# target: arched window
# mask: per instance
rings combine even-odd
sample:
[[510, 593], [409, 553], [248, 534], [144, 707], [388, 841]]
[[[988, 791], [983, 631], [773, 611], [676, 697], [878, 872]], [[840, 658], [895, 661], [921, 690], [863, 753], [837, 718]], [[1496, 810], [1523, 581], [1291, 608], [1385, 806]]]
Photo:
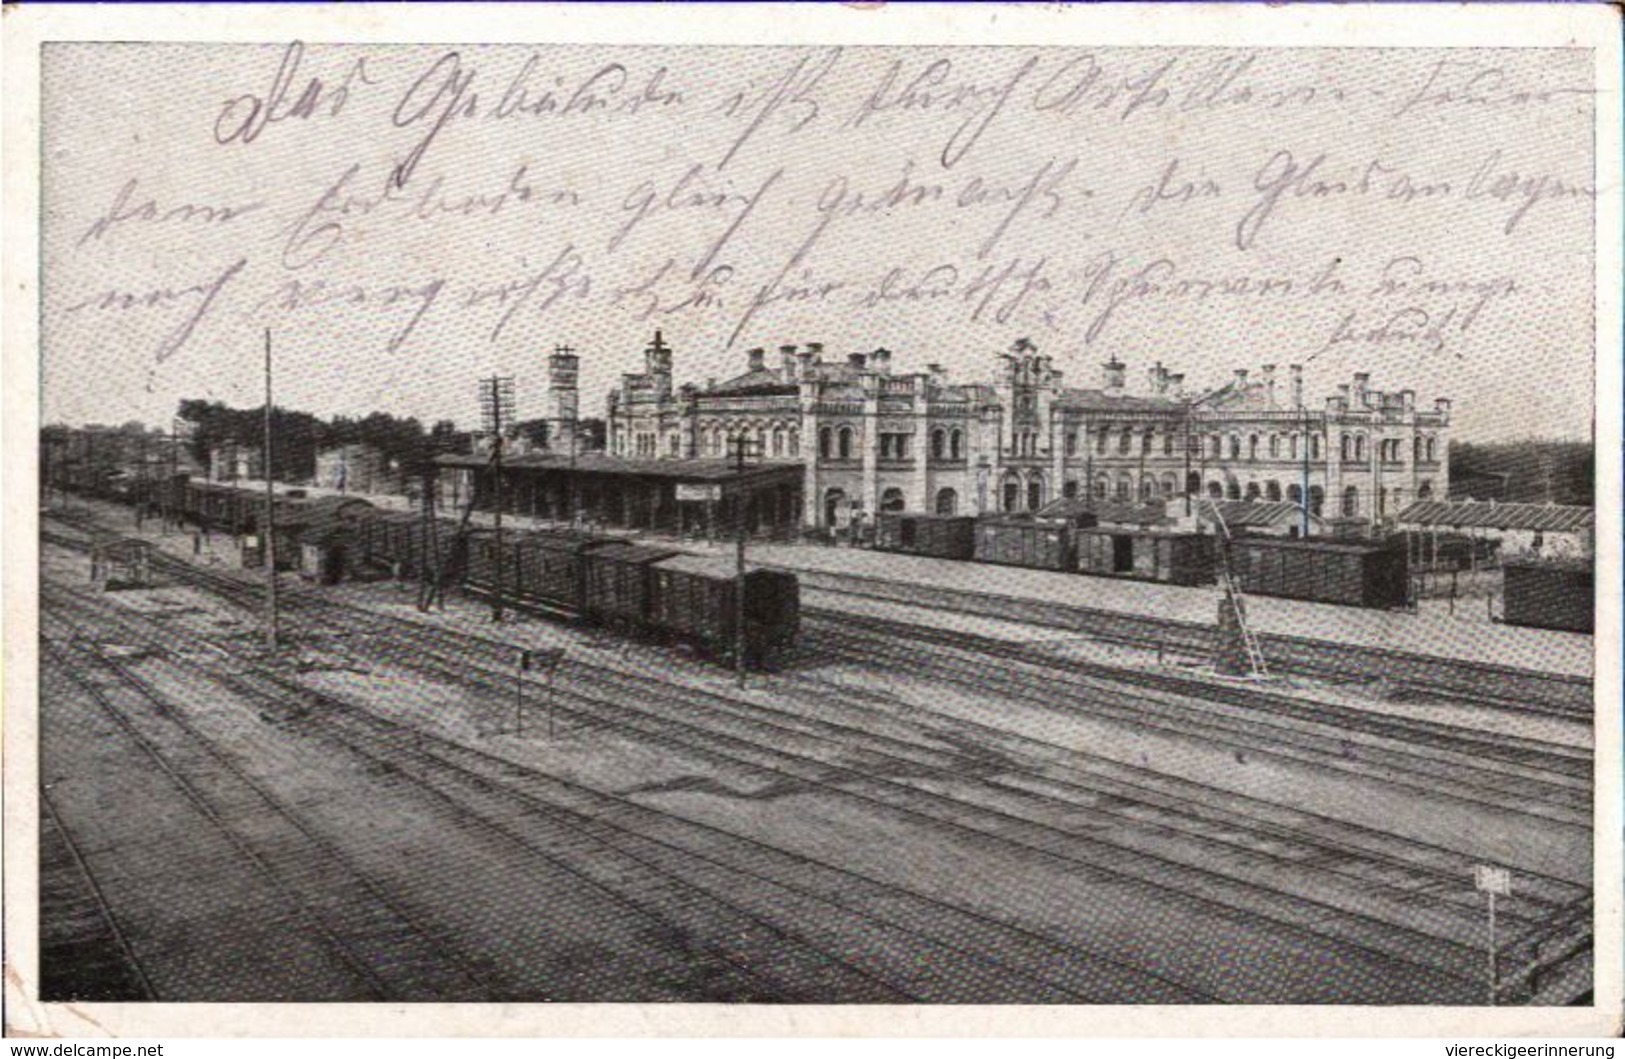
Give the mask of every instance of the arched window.
[[1108, 490], [1108, 480], [1104, 475], [1095, 480], [1092, 487], [1092, 493], [1094, 498], [1098, 500], [1102, 500], [1106, 498]]
[[1430, 480], [1424, 480], [1418, 485], [1417, 498], [1420, 500], [1427, 500], [1432, 498], [1433, 492], [1432, 484]]
[[1121, 432], [1118, 445], [1118, 453], [1121, 455], [1126, 455], [1130, 453], [1132, 445], [1132, 429], [1125, 427]]
[[1290, 435], [1289, 440], [1289, 458], [1296, 460], [1299, 455], [1298, 444], [1299, 446], [1299, 437], [1296, 433]]
[[772, 455], [776, 457], [782, 457], [784, 454], [785, 438], [785, 430], [781, 427], [774, 427], [772, 434]]
[[1271, 480], [1266, 485], [1265, 494], [1266, 499], [1272, 502], [1279, 502], [1282, 498], [1282, 492], [1279, 482]]
[[1154, 441], [1154, 430], [1150, 429], [1146, 429], [1142, 436], [1141, 455], [1149, 455], [1153, 451]]
[[1158, 494], [1157, 485], [1156, 481], [1152, 477], [1148, 476], [1141, 480], [1140, 487], [1140, 498], [1142, 502], [1148, 502], [1156, 498]]
[[832, 458], [832, 442], [833, 432], [831, 428], [826, 426], [819, 429], [818, 436], [819, 441], [818, 448], [819, 457], [826, 460]]
[[1110, 437], [1110, 427], [1101, 427], [1099, 431], [1097, 442], [1097, 453], [1103, 454], [1107, 451]]
[[943, 488], [937, 492], [935, 503], [935, 513], [940, 516], [951, 516], [956, 513], [957, 503], [957, 492], [951, 488]]
[[1003, 507], [1006, 512], [1013, 512], [1019, 510], [1021, 495], [1021, 483], [1019, 477], [1012, 473], [1006, 475], [1003, 484]]
[[1170, 431], [1164, 435], [1163, 444], [1163, 455], [1171, 457], [1175, 454], [1175, 435]]
[[1310, 437], [1311, 459], [1317, 460], [1322, 458], [1322, 435], [1315, 434]]
[[1131, 498], [1132, 490], [1132, 482], [1126, 475], [1119, 478], [1116, 484], [1116, 499], [1120, 501], [1127, 501]]
[[883, 491], [880, 498], [880, 511], [885, 512], [895, 512], [902, 511], [906, 505], [903, 492], [900, 488], [892, 487]]
[[1433, 462], [1437, 459], [1436, 452], [1436, 441], [1433, 437], [1429, 437], [1426, 442], [1426, 458], [1428, 462]]
[[1322, 486], [1315, 485], [1310, 487], [1310, 503], [1309, 505], [1311, 513], [1318, 516], [1322, 513], [1324, 506], [1324, 490]]
[[1166, 499], [1173, 498], [1176, 493], [1178, 484], [1176, 476], [1171, 473], [1167, 473], [1162, 476], [1160, 488], [1162, 497]]
[[1366, 437], [1362, 434], [1356, 434], [1354, 441], [1355, 460], [1361, 462], [1365, 461], [1367, 455], [1366, 448]]
[[953, 460], [958, 460], [962, 458], [963, 454], [963, 447], [962, 449], [963, 438], [962, 431], [956, 428], [951, 431], [949, 436], [950, 456]]
[[1209, 497], [1214, 500], [1222, 500], [1224, 497], [1224, 488], [1222, 484], [1216, 481], [1209, 482], [1208, 489]]
[[935, 428], [931, 434], [931, 457], [938, 460], [943, 459], [946, 451], [946, 432], [941, 428]]
[[1425, 441], [1420, 435], [1413, 439], [1413, 462], [1419, 463], [1423, 461], [1425, 454]]
[[1198, 472], [1193, 471], [1187, 473], [1186, 480], [1186, 493], [1192, 495], [1199, 494], [1201, 490], [1201, 478]]
[[1073, 499], [1078, 496], [1079, 488], [1079, 482], [1074, 479], [1069, 479], [1063, 483], [1063, 497], [1069, 499]]
[[1241, 457], [1241, 440], [1239, 435], [1230, 435], [1230, 458], [1238, 461]]
[[1211, 459], [1217, 460], [1222, 457], [1222, 439], [1220, 435], [1215, 434], [1210, 436], [1209, 454]]
[[1341, 457], [1344, 462], [1348, 462], [1353, 459], [1354, 449], [1353, 438], [1346, 433], [1341, 436]]
[[793, 458], [799, 458], [800, 454], [799, 437], [799, 430], [793, 427], [788, 430], [788, 455]]
[[1278, 458], [1280, 454], [1280, 439], [1279, 435], [1273, 434], [1269, 438], [1269, 457], [1272, 459]]
[[848, 426], [844, 426], [839, 429], [838, 440], [838, 451], [840, 459], [847, 460], [852, 458], [853, 444], [853, 429]]
[[1300, 486], [1296, 484], [1290, 484], [1287, 489], [1287, 499], [1296, 504], [1302, 504], [1302, 491]]
[[1259, 485], [1255, 482], [1251, 482], [1246, 486], [1245, 495], [1245, 499], [1249, 501], [1255, 501], [1260, 499], [1261, 493]]
[[1035, 475], [1027, 484], [1027, 500], [1028, 510], [1037, 511], [1043, 504], [1044, 495], [1043, 488], [1044, 483], [1041, 475]]
[[1235, 500], [1241, 499], [1241, 488], [1238, 482], [1234, 480], [1230, 480], [1227, 484], [1226, 489], [1226, 495], [1228, 499]]
[[1349, 486], [1344, 491], [1342, 505], [1342, 515], [1346, 517], [1358, 515], [1359, 499], [1358, 489], [1354, 486]]
[[1248, 446], [1248, 460], [1257, 461], [1259, 453], [1259, 436], [1255, 434], [1249, 437]]

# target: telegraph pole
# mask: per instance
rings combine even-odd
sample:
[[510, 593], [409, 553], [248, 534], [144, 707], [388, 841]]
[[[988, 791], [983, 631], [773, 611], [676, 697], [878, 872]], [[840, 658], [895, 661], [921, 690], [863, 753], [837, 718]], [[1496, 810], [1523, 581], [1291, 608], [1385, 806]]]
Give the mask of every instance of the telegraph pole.
[[749, 495], [744, 482], [745, 462], [750, 441], [747, 434], [741, 433], [730, 438], [739, 485], [736, 497], [736, 588], [734, 633], [736, 678], [739, 687], [745, 687], [746, 606], [746, 545], [748, 529], [746, 508]]
[[1310, 490], [1311, 474], [1310, 451], [1311, 446], [1310, 423], [1307, 408], [1301, 409], [1303, 423], [1300, 496], [1301, 508], [1300, 516], [1301, 536], [1306, 539], [1310, 536]]
[[481, 390], [483, 426], [491, 433], [493, 440], [492, 452], [494, 512], [494, 587], [492, 621], [500, 624], [504, 617], [503, 594], [503, 540], [502, 519], [503, 497], [503, 423], [513, 417], [514, 403], [514, 379], [510, 376], [491, 376], [482, 381]]
[[273, 387], [271, 334], [268, 327], [265, 331], [265, 356], [264, 361], [265, 401], [263, 437], [266, 513], [264, 531], [264, 552], [267, 570], [267, 645], [274, 653], [279, 647], [279, 618], [278, 609], [274, 511], [274, 490], [272, 466], [273, 446]]

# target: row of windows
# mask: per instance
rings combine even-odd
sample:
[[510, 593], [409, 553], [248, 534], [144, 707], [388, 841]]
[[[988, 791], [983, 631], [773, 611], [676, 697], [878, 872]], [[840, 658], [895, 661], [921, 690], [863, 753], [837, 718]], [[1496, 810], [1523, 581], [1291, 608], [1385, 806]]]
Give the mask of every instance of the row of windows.
[[[796, 458], [800, 455], [799, 431], [793, 427], [757, 427], [754, 438], [754, 455]], [[1258, 460], [1263, 448], [1271, 459], [1300, 459], [1300, 436], [1291, 435], [1248, 436], [1245, 446], [1246, 460]], [[854, 459], [856, 436], [852, 426], [819, 429], [820, 459]], [[960, 429], [935, 428], [930, 435], [931, 459], [959, 461], [965, 457], [964, 436]], [[887, 432], [880, 435], [880, 459], [901, 460], [911, 458], [911, 433]], [[718, 426], [699, 436], [701, 454], [719, 457], [729, 455], [728, 438], [734, 435]], [[1367, 455], [1365, 434], [1342, 434], [1341, 457], [1344, 462], [1364, 462]], [[1024, 430], [1013, 437], [1012, 454], [1020, 456], [1038, 456], [1039, 433]], [[1413, 440], [1413, 458], [1417, 463], [1437, 461], [1437, 439], [1418, 437]], [[658, 434], [641, 431], [632, 437], [636, 456], [651, 457], [658, 455]], [[1387, 463], [1402, 462], [1404, 445], [1401, 438], [1380, 441], [1378, 458]], [[1207, 435], [1207, 455], [1214, 460], [1224, 459], [1225, 439], [1221, 434]], [[1122, 455], [1132, 454], [1135, 431], [1121, 430], [1116, 451]], [[1231, 460], [1243, 460], [1243, 437], [1233, 434], [1227, 440]], [[1316, 460], [1322, 458], [1321, 434], [1309, 435], [1307, 457]], [[1153, 453], [1155, 431], [1139, 432], [1141, 456]], [[1065, 450], [1068, 457], [1078, 455], [1079, 437], [1076, 432], [1065, 435]], [[681, 455], [680, 435], [667, 435], [667, 454], [674, 457]], [[1106, 454], [1111, 428], [1100, 428], [1095, 451]], [[1175, 436], [1165, 432], [1161, 449], [1166, 457], [1175, 455]], [[1203, 437], [1192, 435], [1188, 446], [1191, 455], [1202, 456]]]
[[[1205, 487], [1206, 496], [1215, 500], [1257, 500], [1303, 502], [1303, 492], [1298, 484], [1289, 484], [1283, 489], [1279, 482], [1249, 483], [1244, 492], [1239, 483], [1211, 481]], [[1011, 474], [1003, 481], [1002, 504], [1004, 511], [1021, 511], [1024, 501], [1027, 510], [1037, 510], [1044, 500], [1044, 483], [1041, 475], [1026, 480]], [[1125, 476], [1112, 483], [1102, 476], [1093, 483], [1092, 496], [1103, 501], [1110, 496], [1125, 502], [1135, 498], [1134, 483]], [[1167, 474], [1159, 480], [1148, 477], [1141, 480], [1137, 498], [1143, 501], [1174, 498], [1177, 485], [1175, 475]], [[825, 493], [825, 525], [834, 525], [847, 502], [844, 490], [833, 487]], [[958, 493], [952, 488], [941, 488], [935, 495], [932, 507], [937, 515], [958, 514]], [[883, 512], [903, 511], [906, 505], [904, 491], [891, 486], [880, 493], [879, 510]], [[1360, 515], [1360, 491], [1351, 485], [1343, 493], [1340, 513], [1345, 516]], [[1309, 510], [1317, 516], [1323, 513], [1325, 495], [1322, 486], [1314, 485], [1309, 488]], [[1200, 476], [1194, 472], [1187, 477], [1186, 490], [1194, 495], [1204, 491]], [[1068, 480], [1063, 487], [1063, 496], [1074, 499], [1078, 494], [1080, 483]], [[1424, 481], [1418, 488], [1417, 499], [1426, 500], [1432, 497], [1432, 483]], [[1386, 489], [1379, 494], [1379, 509], [1387, 506], [1390, 496]], [[1397, 505], [1399, 495], [1396, 491], [1391, 497]]]

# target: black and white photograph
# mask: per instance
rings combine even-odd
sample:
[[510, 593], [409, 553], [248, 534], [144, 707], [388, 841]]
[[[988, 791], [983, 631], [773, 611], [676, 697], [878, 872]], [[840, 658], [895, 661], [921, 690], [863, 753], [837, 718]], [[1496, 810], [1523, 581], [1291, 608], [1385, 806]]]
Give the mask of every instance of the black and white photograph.
[[533, 1028], [586, 1005], [660, 1005], [718, 1021], [787, 1008], [886, 1019], [874, 1006], [1102, 1011], [1154, 1028], [1250, 1005], [1292, 1017], [1406, 1010], [1410, 1023], [1611, 1034], [1619, 1024], [1619, 353], [1617, 285], [1619, 39], [1608, 9], [1338, 10], [1247, 12], [857, 4], [533, 8], [509, 29], [499, 11], [173, 13], [172, 22], [80, 18], [27, 51], [34, 118], [7, 156], [7, 211], [38, 234], [7, 248], [7, 315], [7, 1023], [93, 1009], [128, 1027], [171, 1005], [376, 1005], [488, 1005]]

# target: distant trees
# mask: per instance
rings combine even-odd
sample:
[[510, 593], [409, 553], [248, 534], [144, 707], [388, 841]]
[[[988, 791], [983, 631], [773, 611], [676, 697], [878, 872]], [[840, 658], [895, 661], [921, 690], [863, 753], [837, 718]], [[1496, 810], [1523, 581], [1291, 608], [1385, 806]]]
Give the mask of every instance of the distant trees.
[[[283, 481], [301, 481], [315, 477], [317, 452], [343, 445], [363, 445], [377, 450], [384, 462], [408, 470], [442, 452], [465, 451], [469, 437], [448, 420], [438, 421], [430, 431], [415, 417], [398, 417], [378, 411], [359, 419], [341, 415], [325, 421], [311, 414], [278, 407], [273, 410], [273, 474]], [[247, 409], [233, 409], [221, 402], [187, 399], [180, 401], [176, 416], [192, 424], [189, 449], [196, 460], [207, 466], [210, 451], [225, 443], [257, 449], [263, 442], [263, 406]]]
[[1450, 447], [1451, 495], [1506, 502], [1551, 503], [1590, 506], [1595, 502], [1594, 480], [1595, 464], [1594, 446], [1589, 442], [1526, 439], [1517, 441], [1484, 443], [1453, 441]]

